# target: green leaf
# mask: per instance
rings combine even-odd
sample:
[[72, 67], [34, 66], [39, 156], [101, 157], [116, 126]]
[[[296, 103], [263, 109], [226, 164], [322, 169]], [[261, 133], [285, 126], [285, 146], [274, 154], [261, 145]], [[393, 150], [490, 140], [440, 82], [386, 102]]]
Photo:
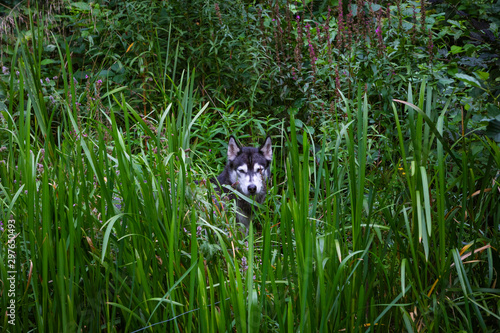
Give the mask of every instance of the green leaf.
[[46, 59], [42, 60], [40, 64], [43, 66], [44, 65], [46, 65], [51, 64], [56, 62], [55, 60], [51, 59]]
[[303, 126], [303, 122], [299, 119], [295, 119], [295, 126], [298, 128], [302, 128]]
[[117, 62], [110, 67], [110, 70], [116, 73], [123, 73], [125, 70], [124, 66], [121, 63]]
[[468, 53], [466, 54], [471, 55], [472, 52], [476, 50], [476, 46], [472, 44], [467, 44], [464, 46], [464, 50]]
[[448, 78], [443, 77], [439, 78], [439, 83], [443, 85], [444, 86], [451, 85], [449, 84], [453, 83], [453, 80], [449, 78]]
[[84, 2], [74, 2], [76, 3], [71, 3], [71, 6], [83, 11], [90, 11], [91, 9], [90, 5], [88, 3]]
[[455, 78], [472, 86], [479, 88], [481, 88], [481, 86], [479, 82], [473, 77], [469, 75], [465, 74], [460, 74], [460, 73], [455, 75]]
[[110, 235], [113, 230], [114, 225], [116, 221], [120, 220], [125, 215], [123, 212], [112, 217], [102, 225], [101, 230], [106, 227], [106, 230], [103, 239], [103, 247], [102, 245], [103, 250], [102, 251], [101, 262], [105, 262], [104, 261], [106, 254], [107, 246], [109, 242]]
[[115, 74], [111, 71], [106, 70], [102, 70], [96, 74], [98, 75], [96, 76], [106, 78], [109, 76], [113, 76]]
[[496, 119], [491, 119], [493, 120], [490, 120], [487, 126], [485, 131], [485, 135], [486, 135], [495, 141], [500, 143], [500, 121]]
[[412, 29], [413, 28], [413, 24], [408, 22], [404, 21], [402, 25], [403, 29], [406, 31], [408, 31]]
[[496, 117], [500, 115], [500, 108], [497, 106], [493, 104], [488, 104], [486, 108], [487, 110], [487, 115], [490, 117]]
[[116, 75], [113, 77], [113, 81], [116, 83], [121, 84], [126, 81], [126, 76], [127, 78], [126, 74], [118, 74], [120, 75]]
[[475, 77], [477, 77], [481, 80], [485, 81], [489, 79], [489, 74], [490, 73], [481, 71], [477, 71], [473, 73], [477, 76]]
[[455, 45], [454, 44], [451, 48], [451, 53], [453, 54], [457, 54], [461, 52], [463, 52], [463, 48], [459, 46]]

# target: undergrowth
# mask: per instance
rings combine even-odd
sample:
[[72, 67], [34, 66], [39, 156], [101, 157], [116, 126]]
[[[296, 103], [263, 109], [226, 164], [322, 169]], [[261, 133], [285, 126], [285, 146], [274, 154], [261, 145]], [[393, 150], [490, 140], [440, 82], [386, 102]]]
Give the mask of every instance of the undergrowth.
[[[98, 35], [109, 44], [84, 45], [94, 61], [75, 56], [73, 40], [47, 34], [30, 16], [29, 30], [10, 44], [10, 63], [2, 75], [0, 174], [1, 302], [0, 332], [116, 331], [241, 332], [342, 331], [496, 331], [500, 317], [498, 280], [500, 216], [500, 150], [494, 135], [486, 136], [476, 130], [488, 128], [476, 118], [483, 115], [491, 125], [498, 106], [494, 83], [481, 72], [458, 74], [460, 97], [446, 90], [449, 78], [441, 77], [449, 68], [392, 74], [372, 72], [382, 63], [391, 68], [390, 36], [403, 29], [418, 29], [415, 44], [409, 35], [406, 46], [437, 67], [427, 42], [437, 40], [427, 34], [441, 16], [422, 18], [415, 3], [377, 4], [357, 2], [386, 34], [379, 37], [376, 29], [339, 42], [333, 30], [340, 29], [339, 12], [346, 14], [346, 32], [357, 27], [352, 2], [333, 9], [307, 2], [302, 9], [287, 2], [253, 7], [239, 1], [236, 7], [244, 11], [248, 30], [260, 31], [259, 39], [239, 40], [243, 43], [261, 43], [263, 55], [276, 47], [263, 63], [272, 58], [282, 69], [269, 76], [261, 68], [245, 69], [259, 74], [256, 80], [233, 86], [219, 67], [187, 57], [177, 42], [176, 21], [140, 44], [149, 50], [125, 61], [110, 62], [117, 43], [131, 50], [127, 35]], [[213, 203], [214, 190], [207, 180], [223, 170], [228, 137], [233, 134], [245, 145], [256, 145], [270, 135], [273, 141], [272, 174], [265, 203], [247, 233], [236, 223], [234, 203], [228, 202], [223, 209]], [[95, 24], [95, 31], [103, 31], [106, 20], [114, 20], [112, 9], [98, 3], [79, 2], [67, 5], [74, 11], [68, 19], [74, 26]], [[214, 37], [231, 39], [227, 3], [209, 4], [201, 12], [213, 13]], [[303, 67], [301, 79], [318, 92], [317, 100], [303, 88], [286, 91], [286, 86], [300, 77], [279, 80], [285, 69]], [[353, 80], [331, 74], [344, 65], [373, 71]], [[345, 50], [354, 46], [366, 56], [382, 53], [383, 58], [356, 64]], [[296, 61], [311, 55], [310, 43], [314, 52], [332, 53], [332, 62]], [[134, 19], [154, 27], [156, 22], [144, 20], [152, 15], [140, 12]], [[134, 0], [121, 10], [138, 10], [146, 4]], [[382, 37], [386, 44], [371, 48], [363, 44]], [[302, 53], [295, 56], [296, 39], [304, 37]], [[92, 34], [75, 36], [90, 43]], [[122, 29], [115, 20], [109, 31]], [[468, 123], [475, 123], [475, 132], [468, 132]], [[173, 2], [160, 16], [179, 5]], [[234, 45], [227, 41], [220, 44], [230, 50]], [[8, 307], [15, 302], [14, 318]], [[316, 103], [324, 97], [324, 110]], [[331, 28], [331, 39], [322, 37]], [[293, 31], [304, 28], [302, 37]], [[184, 64], [193, 61], [197, 70]], [[322, 89], [329, 79], [332, 86]], [[53, 54], [47, 62], [46, 51]]]

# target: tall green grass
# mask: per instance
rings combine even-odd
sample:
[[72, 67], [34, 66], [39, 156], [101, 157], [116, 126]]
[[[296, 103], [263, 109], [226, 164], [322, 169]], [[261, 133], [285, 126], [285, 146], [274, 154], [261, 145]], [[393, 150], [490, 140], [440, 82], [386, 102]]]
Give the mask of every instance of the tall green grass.
[[[3, 113], [8, 123], [9, 145], [5, 164], [0, 165], [3, 222], [13, 217], [17, 222], [17, 326], [9, 326], [3, 313], [0, 322], [1, 332], [145, 331], [200, 332], [383, 331], [493, 331], [500, 320], [497, 281], [500, 208], [498, 173], [500, 158], [499, 147], [487, 139], [477, 138], [483, 156], [476, 154], [463, 136], [458, 143], [445, 140], [445, 108], [438, 107], [432, 91], [423, 81], [419, 88], [409, 85], [407, 101], [392, 104], [399, 142], [392, 146], [369, 125], [370, 106], [360, 89], [355, 101], [343, 98], [348, 120], [329, 134], [332, 141], [314, 142], [314, 138], [296, 127], [293, 115], [282, 126], [282, 130], [274, 133], [275, 151], [273, 179], [265, 205], [246, 236], [237, 229], [231, 203], [221, 212], [212, 204], [210, 186], [194, 185], [192, 135], [198, 119], [210, 106], [197, 103], [194, 91], [194, 72], [163, 84], [165, 99], [171, 101], [151, 116], [140, 115], [127, 102], [120, 90], [108, 91], [106, 107], [95, 107], [85, 115], [78, 112], [75, 89], [67, 47], [60, 50], [61, 58], [68, 60], [68, 67], [61, 66], [65, 82], [61, 115], [56, 123], [39, 92], [41, 63], [36, 51], [30, 54], [20, 42], [16, 64], [21, 70], [19, 88], [26, 100], [10, 100], [9, 111]], [[5, 256], [6, 233], [2, 233], [1, 280], [6, 279]], [[367, 157], [378, 143], [379, 159], [371, 162]], [[2, 310], [10, 302], [4, 291], [0, 296]], [[482, 170], [474, 169], [484, 155], [487, 162]], [[102, 124], [92, 120], [99, 115]]]

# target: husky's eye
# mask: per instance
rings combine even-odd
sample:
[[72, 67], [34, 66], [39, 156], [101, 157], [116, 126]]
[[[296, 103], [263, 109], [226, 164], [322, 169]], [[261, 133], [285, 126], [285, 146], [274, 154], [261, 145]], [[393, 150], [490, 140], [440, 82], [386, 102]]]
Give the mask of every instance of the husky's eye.
[[264, 169], [261, 167], [260, 166], [257, 170], [258, 173], [262, 173]]
[[244, 174], [245, 172], [245, 170], [243, 169], [238, 169], [238, 172]]

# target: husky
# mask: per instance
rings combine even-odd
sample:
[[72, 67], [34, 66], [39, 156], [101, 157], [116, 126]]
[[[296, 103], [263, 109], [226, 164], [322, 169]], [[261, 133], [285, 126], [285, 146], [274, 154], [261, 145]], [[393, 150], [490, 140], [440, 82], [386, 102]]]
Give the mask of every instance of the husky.
[[[223, 192], [227, 193], [231, 190], [227, 188], [223, 185], [228, 185], [238, 192], [260, 204], [264, 202], [267, 190], [267, 182], [271, 174], [270, 170], [272, 158], [272, 146], [271, 137], [267, 137], [264, 144], [260, 148], [248, 147], [242, 147], [238, 144], [233, 135], [228, 140], [227, 157], [227, 162], [223, 171], [216, 179], [214, 178], [211, 182], [215, 184], [216, 189], [219, 193]], [[256, 209], [253, 205], [243, 198], [233, 193], [229, 195], [230, 200], [236, 198], [237, 210], [237, 220], [248, 229], [252, 216], [252, 210]]]

